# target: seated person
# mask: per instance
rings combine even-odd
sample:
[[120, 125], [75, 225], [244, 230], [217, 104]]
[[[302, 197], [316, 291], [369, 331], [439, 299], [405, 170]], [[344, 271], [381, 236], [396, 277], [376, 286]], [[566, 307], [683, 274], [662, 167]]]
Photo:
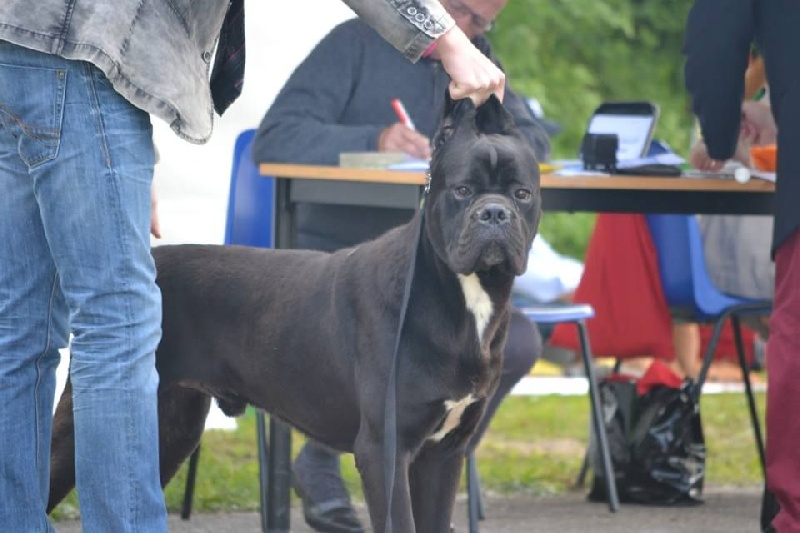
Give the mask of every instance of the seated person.
[[[773, 216], [750, 216], [716, 215], [700, 217], [706, 261], [710, 276], [718, 288], [728, 294], [750, 298], [762, 298], [769, 299], [774, 296], [774, 266], [770, 257], [770, 237], [772, 233]], [[750, 154], [751, 148], [776, 143], [777, 129], [768, 103], [764, 100], [746, 102], [743, 105], [743, 117], [739, 141], [735, 157], [737, 161], [749, 167], [754, 167]], [[711, 165], [703, 140], [698, 140], [693, 147], [690, 156], [690, 163], [697, 168], [707, 168]]]
[[[445, 93], [450, 81], [440, 63], [435, 49], [416, 64], [411, 64], [392, 48], [373, 30], [357, 18], [335, 27], [295, 70], [264, 117], [254, 141], [253, 156], [256, 162], [338, 164], [340, 152], [394, 151], [425, 159], [431, 156], [430, 141], [442, 116]], [[309, 440], [293, 463], [294, 485], [303, 502], [306, 521], [317, 530], [336, 532], [364, 531], [352, 508], [340, 474], [339, 455]], [[307, 204], [296, 206], [297, 247], [331, 251], [363, 242], [409, 220], [414, 210]], [[541, 352], [541, 341], [536, 327], [517, 311], [512, 316], [500, 384], [470, 445], [475, 448], [498, 405], [520, 378], [528, 373]], [[488, 42], [482, 35], [505, 4], [505, 0], [443, 0], [443, 4], [459, 26], [486, 55], [493, 58]], [[511, 92], [507, 81], [504, 101], [521, 131], [531, 143], [540, 162], [549, 157], [549, 139], [523, 99]], [[390, 102], [395, 97], [403, 102], [417, 129], [412, 129], [399, 122]]]
[[584, 266], [579, 260], [563, 255], [554, 250], [540, 233], [535, 238], [529, 254], [526, 272], [518, 277], [515, 281], [512, 294], [515, 302], [518, 306], [549, 304], [554, 304], [558, 302], [570, 302], [583, 274]]
[[[639, 356], [652, 355], [660, 359], [675, 361], [675, 370], [686, 377], [697, 377], [702, 344], [701, 333], [697, 324], [670, 314], [659, 286], [658, 265], [645, 218], [637, 214], [599, 214], [587, 251], [585, 273], [576, 292], [576, 301], [588, 302], [595, 308], [596, 316], [588, 326], [595, 354], [624, 358], [637, 358], [645, 365], [650, 363]], [[769, 227], [772, 217], [730, 216], [702, 216], [700, 220], [709, 274], [719, 289], [732, 295], [759, 298], [771, 297], [774, 272], [769, 253]], [[746, 102], [743, 106], [744, 119], [737, 157], [745, 164], [749, 163], [750, 145], [774, 141], [774, 125], [767, 107], [763, 102]], [[691, 150], [690, 163], [702, 170], [719, 170], [721, 165], [710, 161], [701, 141]], [[719, 361], [713, 364], [709, 380], [739, 379], [739, 368]], [[574, 349], [576, 342], [572, 328], [557, 328], [552, 340], [555, 345]], [[744, 323], [765, 333], [765, 324], [744, 319]], [[723, 331], [723, 341], [730, 337], [730, 329]]]
[[[540, 233], [535, 238], [529, 253], [526, 271], [516, 279], [512, 291], [512, 303], [518, 307], [537, 306], [556, 306], [570, 304], [584, 271], [583, 263], [571, 257], [561, 254], [554, 250]], [[536, 323], [543, 340], [542, 358], [564, 368], [565, 373], [570, 374], [579, 362], [574, 352], [546, 344], [553, 331], [555, 324]]]
[[[706, 266], [711, 280], [720, 291], [735, 296], [756, 299], [773, 299], [775, 271], [770, 255], [770, 247], [773, 223], [773, 217], [762, 215], [699, 215], [698, 220], [701, 232]], [[756, 100], [743, 102], [740, 134], [734, 159], [747, 167], [756, 168], [751, 157], [751, 148], [775, 144], [777, 137], [777, 128], [767, 99]], [[695, 378], [700, 369], [697, 362], [703, 354], [700, 328], [697, 324], [676, 320], [673, 325], [673, 340], [677, 359], [682, 362], [686, 374]], [[698, 139], [691, 148], [689, 162], [695, 169], [716, 171], [721, 169], [721, 163], [712, 161], [702, 139]], [[716, 361], [707, 378], [712, 381], [736, 381], [740, 379], [740, 368], [732, 361]], [[764, 317], [750, 317], [744, 316], [741, 322], [755, 331], [763, 341], [768, 337], [768, 319]], [[729, 340], [729, 330], [724, 330], [722, 341]], [[751, 335], [745, 331], [745, 341]]]

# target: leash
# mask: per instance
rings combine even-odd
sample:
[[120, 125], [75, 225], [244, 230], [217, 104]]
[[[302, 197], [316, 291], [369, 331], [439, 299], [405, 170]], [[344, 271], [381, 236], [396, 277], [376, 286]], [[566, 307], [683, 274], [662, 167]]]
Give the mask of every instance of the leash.
[[384, 419], [384, 477], [387, 509], [384, 533], [392, 533], [392, 508], [394, 483], [396, 472], [397, 438], [397, 372], [399, 345], [409, 302], [418, 249], [420, 244], [424, 222], [424, 204], [430, 189], [431, 176], [429, 171], [426, 175], [426, 183], [420, 203], [420, 216], [406, 275], [397, 331], [388, 379]]

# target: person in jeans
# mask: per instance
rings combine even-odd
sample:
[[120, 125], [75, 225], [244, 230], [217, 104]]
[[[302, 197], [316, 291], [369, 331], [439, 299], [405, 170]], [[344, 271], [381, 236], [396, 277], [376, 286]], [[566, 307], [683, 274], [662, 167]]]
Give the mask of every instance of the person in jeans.
[[[202, 144], [211, 134], [214, 110], [221, 114], [240, 92], [244, 64], [243, 1], [225, 0], [180, 3], [124, 0], [38, 0], [3, 0], [0, 4], [0, 406], [0, 530], [18, 532], [53, 531], [44, 511], [48, 497], [52, 406], [59, 353], [72, 334], [70, 375], [73, 389], [77, 488], [85, 532], [166, 531], [166, 510], [159, 482], [155, 350], [160, 338], [161, 307], [149, 239], [154, 152], [150, 114], [167, 121], [179, 137]], [[413, 62], [435, 42], [447, 58], [454, 96], [482, 100], [503, 89], [504, 74], [476, 50], [435, 0], [399, 4], [390, 0], [346, 0], [351, 7]]]
[[[252, 151], [255, 162], [338, 164], [340, 153], [366, 151], [399, 152], [425, 159], [431, 155], [430, 143], [443, 112], [445, 93], [450, 80], [437, 49], [415, 64], [410, 64], [361, 20], [352, 19], [337, 26], [322, 40], [292, 74], [267, 112], [256, 134]], [[363, 532], [340, 474], [340, 455], [309, 439], [293, 463], [294, 487], [302, 500], [306, 522], [316, 530], [335, 533]], [[357, 245], [411, 219], [414, 210], [350, 205], [298, 204], [295, 208], [296, 247], [329, 251]], [[470, 443], [470, 451], [476, 447], [500, 403], [520, 379], [527, 374], [541, 353], [542, 345], [536, 326], [518, 311], [513, 310], [500, 382]], [[480, 51], [494, 59], [488, 40], [482, 35], [505, 5], [505, 0], [442, 0], [442, 4]], [[541, 162], [549, 159], [550, 147], [548, 135], [525, 101], [506, 86], [504, 104]], [[401, 99], [416, 128], [400, 122], [391, 104], [393, 98]]]

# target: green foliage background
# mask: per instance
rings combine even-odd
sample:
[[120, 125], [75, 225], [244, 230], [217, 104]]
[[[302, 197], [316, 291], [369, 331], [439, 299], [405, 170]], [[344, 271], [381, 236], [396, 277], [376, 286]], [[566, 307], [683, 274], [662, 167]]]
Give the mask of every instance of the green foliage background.
[[[538, 98], [547, 117], [560, 123], [565, 129], [553, 139], [553, 159], [574, 159], [589, 116], [602, 101], [645, 99], [657, 103], [661, 111], [655, 137], [665, 141], [683, 156], [688, 152], [692, 120], [683, 83], [683, 57], [681, 52], [685, 20], [693, 0], [509, 0], [488, 36], [517, 93]], [[560, 251], [582, 259], [594, 217], [587, 214], [547, 213], [542, 222], [541, 233]]]

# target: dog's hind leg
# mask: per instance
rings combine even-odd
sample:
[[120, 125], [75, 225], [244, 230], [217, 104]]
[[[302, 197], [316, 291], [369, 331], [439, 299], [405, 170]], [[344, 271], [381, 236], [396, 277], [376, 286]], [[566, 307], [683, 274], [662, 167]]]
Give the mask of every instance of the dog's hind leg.
[[[165, 486], [175, 474], [182, 463], [198, 445], [203, 432], [207, 415], [209, 411], [211, 398], [206, 393], [174, 384], [168, 384], [159, 387], [158, 396], [161, 486]], [[71, 382], [68, 380], [60, 399], [54, 416], [51, 451], [50, 489], [47, 513], [53, 510], [69, 493], [75, 485], [73, 408]]]
[[453, 509], [464, 460], [464, 451], [450, 449], [444, 450], [438, 445], [424, 446], [410, 466], [410, 488], [414, 518], [417, 533], [440, 533], [450, 531]]
[[158, 396], [161, 483], [164, 487], [173, 477], [183, 462], [197, 447], [204, 431], [205, 423], [210, 407], [211, 397], [202, 391], [183, 387], [175, 383], [171, 383], [160, 387]]
[[71, 383], [69, 378], [61, 395], [54, 415], [52, 431], [50, 466], [50, 488], [47, 513], [57, 506], [69, 493], [75, 485], [74, 436], [73, 404]]

